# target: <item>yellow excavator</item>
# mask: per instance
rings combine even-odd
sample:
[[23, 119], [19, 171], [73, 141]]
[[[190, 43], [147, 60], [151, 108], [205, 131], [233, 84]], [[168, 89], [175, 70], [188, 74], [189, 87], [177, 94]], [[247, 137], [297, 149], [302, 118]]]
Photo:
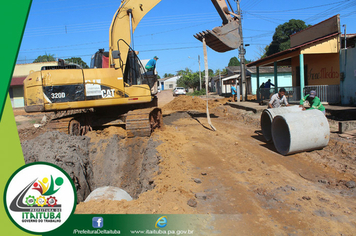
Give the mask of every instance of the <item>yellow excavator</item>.
[[[162, 111], [157, 106], [157, 95], [156, 75], [146, 71], [138, 59], [137, 54], [130, 46], [132, 36], [141, 19], [161, 0], [122, 0], [120, 5], [113, 18], [109, 33], [109, 68], [99, 68], [83, 69], [61, 65], [54, 67], [46, 67], [29, 75], [24, 82], [25, 112], [55, 112], [53, 119], [49, 122], [48, 127], [75, 135], [83, 135], [94, 127], [100, 127], [108, 125], [125, 125], [128, 137], [141, 136], [149, 136], [154, 129], [162, 126]], [[241, 40], [238, 31], [239, 19], [233, 13], [228, 10], [225, 0], [211, 0], [219, 13], [223, 20], [223, 25], [215, 28], [211, 31], [205, 31], [194, 37], [201, 40], [204, 36], [207, 40], [207, 45], [216, 51], [223, 52], [237, 48]]]

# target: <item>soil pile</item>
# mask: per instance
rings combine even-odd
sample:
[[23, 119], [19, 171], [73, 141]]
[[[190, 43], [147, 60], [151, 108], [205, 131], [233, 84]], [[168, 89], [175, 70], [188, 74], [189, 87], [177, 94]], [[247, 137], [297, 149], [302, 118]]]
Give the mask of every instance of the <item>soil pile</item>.
[[77, 192], [77, 197], [78, 201], [83, 201], [86, 197], [91, 192], [90, 183], [93, 175], [90, 163], [88, 149], [89, 151], [90, 138], [83, 136], [70, 136], [56, 131], [54, 132], [47, 132], [40, 135], [35, 139], [22, 142], [22, 148], [26, 164], [34, 162], [46, 162], [55, 164], [65, 170], [71, 177], [75, 185]]
[[124, 189], [131, 197], [136, 198], [143, 192], [154, 188], [154, 181], [152, 180], [154, 173], [158, 171], [159, 156], [155, 148], [160, 144], [148, 138], [138, 138], [126, 139], [126, 131], [121, 128], [115, 127], [110, 127], [103, 130], [90, 132], [85, 136], [72, 136], [58, 132], [47, 132], [32, 140], [24, 141], [22, 147], [26, 163], [37, 162], [41, 161], [55, 164], [64, 169], [70, 176], [75, 184], [77, 190], [78, 202], [84, 201], [91, 191], [99, 187], [108, 186], [118, 187]]
[[202, 110], [206, 109], [206, 101], [198, 97], [186, 96], [179, 96], [169, 103], [163, 106], [162, 110], [179, 111], [198, 110]]

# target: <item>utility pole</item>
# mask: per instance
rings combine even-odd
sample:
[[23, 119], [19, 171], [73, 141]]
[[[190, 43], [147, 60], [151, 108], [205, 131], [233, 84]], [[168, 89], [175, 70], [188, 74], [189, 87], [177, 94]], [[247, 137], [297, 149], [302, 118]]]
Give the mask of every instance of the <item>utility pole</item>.
[[[241, 40], [241, 44], [239, 47], [239, 54], [241, 70], [241, 79], [242, 85], [241, 83], [242, 93], [242, 101], [245, 101], [247, 97], [246, 90], [246, 80], [245, 61], [245, 57], [244, 57], [246, 53], [244, 46], [243, 40], [242, 25], [242, 19], [240, 6], [240, 2], [239, 0], [235, 0], [237, 4], [237, 12], [239, 19], [239, 32]], [[237, 98], [237, 101], [241, 100], [239, 99], [241, 98]]]
[[346, 24], [343, 25], [344, 29], [344, 49], [347, 49], [347, 43], [346, 30]]
[[200, 59], [200, 55], [198, 55], [199, 71], [200, 85], [200, 91], [202, 89], [201, 76], [201, 72]]
[[215, 130], [216, 132], [216, 128], [212, 125], [211, 121], [210, 116], [208, 105], [208, 99], [209, 101], [208, 94], [208, 85], [209, 81], [208, 66], [208, 62], [207, 53], [205, 37], [204, 36], [202, 40], [203, 44], [204, 59], [205, 71], [205, 78], [206, 96], [207, 104], [206, 108], [207, 118], [208, 122], [214, 132]]
[[219, 70], [219, 86], [218, 95], [221, 95], [222, 93], [222, 84], [221, 77], [221, 73]]
[[[200, 81], [199, 92], [202, 88], [201, 77], [201, 72], [200, 59], [200, 55], [198, 55], [199, 70], [199, 75]], [[189, 56], [188, 57], [188, 58], [193, 59], [195, 59]]]

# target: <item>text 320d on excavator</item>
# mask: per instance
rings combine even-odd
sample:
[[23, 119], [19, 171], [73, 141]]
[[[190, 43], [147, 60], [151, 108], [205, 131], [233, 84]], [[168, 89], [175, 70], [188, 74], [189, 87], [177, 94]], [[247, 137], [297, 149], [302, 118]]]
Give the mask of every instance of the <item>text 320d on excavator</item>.
[[[160, 0], [123, 0], [112, 21], [109, 34], [109, 68], [100, 68], [82, 69], [66, 67], [46, 68], [30, 74], [24, 82], [25, 112], [56, 112], [54, 118], [49, 122], [48, 127], [76, 135], [83, 135], [93, 127], [109, 125], [126, 125], [128, 137], [141, 136], [149, 136], [154, 129], [162, 126], [162, 111], [157, 106], [157, 90], [156, 83], [157, 79], [155, 73], [146, 72], [139, 60], [136, 53], [130, 46], [131, 36], [140, 21]], [[225, 0], [211, 0], [223, 19], [223, 26], [215, 28], [211, 31], [205, 32], [198, 37], [207, 37], [207, 45], [217, 51], [221, 52], [237, 48], [240, 41], [237, 31], [239, 23], [237, 17], [232, 17], [226, 6]]]

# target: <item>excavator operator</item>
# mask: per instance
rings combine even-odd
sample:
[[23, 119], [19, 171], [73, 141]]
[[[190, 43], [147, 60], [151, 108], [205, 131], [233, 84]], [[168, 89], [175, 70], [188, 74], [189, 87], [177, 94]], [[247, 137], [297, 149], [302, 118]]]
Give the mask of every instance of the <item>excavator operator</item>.
[[148, 61], [148, 62], [145, 67], [147, 71], [154, 71], [155, 67], [156, 67], [156, 63], [158, 59], [157, 55], [156, 57], [155, 55], [154, 58]]

